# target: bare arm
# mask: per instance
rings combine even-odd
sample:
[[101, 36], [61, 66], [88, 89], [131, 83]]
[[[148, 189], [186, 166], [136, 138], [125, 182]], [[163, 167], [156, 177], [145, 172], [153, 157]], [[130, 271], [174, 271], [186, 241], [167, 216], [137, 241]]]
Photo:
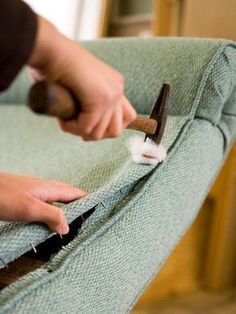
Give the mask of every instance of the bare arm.
[[29, 65], [36, 69], [39, 74], [52, 81], [56, 81], [72, 89], [75, 94], [79, 99], [82, 105], [82, 111], [78, 119], [72, 120], [68, 122], [60, 121], [60, 125], [64, 131], [81, 136], [86, 140], [95, 140], [107, 137], [115, 137], [120, 135], [123, 129], [136, 117], [136, 113], [124, 94], [124, 79], [122, 74], [96, 58], [78, 44], [63, 36], [53, 25], [43, 18], [39, 17], [39, 23], [38, 34], [35, 46], [33, 52], [29, 61]]

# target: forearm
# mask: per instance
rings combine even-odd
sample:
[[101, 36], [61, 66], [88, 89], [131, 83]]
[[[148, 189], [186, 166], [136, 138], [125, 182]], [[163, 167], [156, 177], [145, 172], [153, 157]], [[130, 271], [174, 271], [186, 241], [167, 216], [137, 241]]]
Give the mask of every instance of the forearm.
[[64, 36], [58, 31], [54, 25], [47, 20], [40, 16], [37, 16], [37, 25], [38, 23], [36, 38], [35, 43], [28, 61], [28, 65], [35, 68], [42, 70], [50, 64], [54, 63], [58, 56], [62, 47], [61, 42]]
[[71, 40], [58, 31], [50, 22], [41, 17], [37, 17], [38, 21], [38, 29], [35, 44], [27, 64], [32, 67], [35, 79], [45, 79], [62, 85], [72, 91], [79, 100], [81, 104], [81, 109], [80, 114], [77, 118], [65, 123], [62, 120], [60, 124], [63, 130], [70, 133], [81, 136], [86, 140], [96, 140], [108, 137], [116, 137], [120, 135], [122, 131], [136, 116], [135, 111], [124, 95], [124, 79], [121, 73], [113, 69], [80, 46], [79, 44]]

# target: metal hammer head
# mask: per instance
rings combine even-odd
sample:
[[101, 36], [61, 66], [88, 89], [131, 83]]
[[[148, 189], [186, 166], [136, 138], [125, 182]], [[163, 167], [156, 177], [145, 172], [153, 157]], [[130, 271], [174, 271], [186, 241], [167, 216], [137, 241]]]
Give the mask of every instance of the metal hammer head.
[[150, 115], [150, 119], [153, 119], [157, 121], [157, 126], [156, 131], [154, 134], [150, 134], [146, 133], [145, 141], [148, 137], [149, 138], [157, 144], [160, 144], [164, 131], [166, 124], [168, 111], [168, 107], [170, 90], [170, 85], [164, 83], [162, 86], [157, 99], [154, 105]]

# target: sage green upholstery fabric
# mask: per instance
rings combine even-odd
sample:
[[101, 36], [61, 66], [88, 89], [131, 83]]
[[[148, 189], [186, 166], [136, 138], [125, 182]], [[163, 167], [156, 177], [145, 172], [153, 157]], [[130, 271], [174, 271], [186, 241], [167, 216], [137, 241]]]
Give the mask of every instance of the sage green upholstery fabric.
[[[85, 43], [86, 47], [96, 55], [122, 72], [126, 79], [126, 94], [139, 113], [148, 114], [163, 82], [171, 83], [171, 97], [168, 120], [163, 142], [168, 150], [167, 159], [156, 167], [136, 164], [132, 161], [125, 145], [126, 139], [136, 132], [126, 130], [121, 138], [93, 143], [83, 143], [79, 138], [60, 132], [55, 123], [49, 118], [34, 116], [23, 106], [29, 85], [24, 71], [9, 92], [0, 95], [0, 170], [5, 171], [30, 174], [64, 181], [85, 189], [91, 193], [84, 199], [62, 206], [70, 222], [96, 205], [95, 212], [87, 219], [83, 231], [43, 267], [25, 276], [0, 292], [0, 313], [125, 313], [130, 309], [154, 275], [159, 269], [195, 217], [213, 180], [217, 173], [234, 138], [236, 123], [236, 46], [232, 42], [220, 40], [186, 39], [128, 39], [102, 40]], [[10, 223], [0, 222], [0, 257], [8, 263], [30, 249], [30, 243], [36, 245], [44, 241], [51, 235], [45, 226], [37, 224]]]

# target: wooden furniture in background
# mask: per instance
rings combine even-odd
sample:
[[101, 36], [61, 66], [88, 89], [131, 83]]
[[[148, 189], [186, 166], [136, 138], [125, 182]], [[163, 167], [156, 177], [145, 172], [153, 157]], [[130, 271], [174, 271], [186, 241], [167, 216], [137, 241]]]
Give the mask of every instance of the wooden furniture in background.
[[163, 36], [176, 36], [180, 35], [180, 20], [182, 19], [183, 5], [183, 1], [181, 0], [153, 0], [153, 12], [154, 12], [152, 24], [152, 32], [154, 35]]
[[107, 33], [108, 27], [109, 18], [109, 14], [111, 9], [111, 1], [113, 0], [102, 0], [102, 4], [100, 18], [100, 22], [98, 28], [97, 35], [100, 39], [100, 37], [105, 37]]
[[147, 1], [139, 0], [130, 0], [126, 1], [120, 0], [112, 0], [109, 19], [109, 25], [108, 29], [107, 36], [112, 37], [142, 36], [151, 36], [152, 11], [152, 0], [145, 0]]
[[229, 39], [236, 40], [236, 0], [224, 0], [226, 1], [218, 0], [184, 0], [184, 4], [182, 7], [183, 12], [182, 15], [182, 20], [180, 20], [181, 28], [180, 35], [184, 36], [199, 37], [212, 37], [225, 38]]
[[236, 0], [228, 0], [224, 1], [220, 0], [153, 0], [153, 18], [152, 31], [155, 36], [176, 36], [199, 37], [206, 37], [225, 38], [233, 40], [236, 40], [236, 24], [235, 20], [236, 4]]
[[209, 237], [205, 271], [205, 283], [207, 287], [214, 290], [225, 289], [229, 288], [235, 285], [236, 281], [236, 143], [231, 150], [221, 172], [208, 196], [214, 203], [214, 214], [212, 218], [210, 233]]

